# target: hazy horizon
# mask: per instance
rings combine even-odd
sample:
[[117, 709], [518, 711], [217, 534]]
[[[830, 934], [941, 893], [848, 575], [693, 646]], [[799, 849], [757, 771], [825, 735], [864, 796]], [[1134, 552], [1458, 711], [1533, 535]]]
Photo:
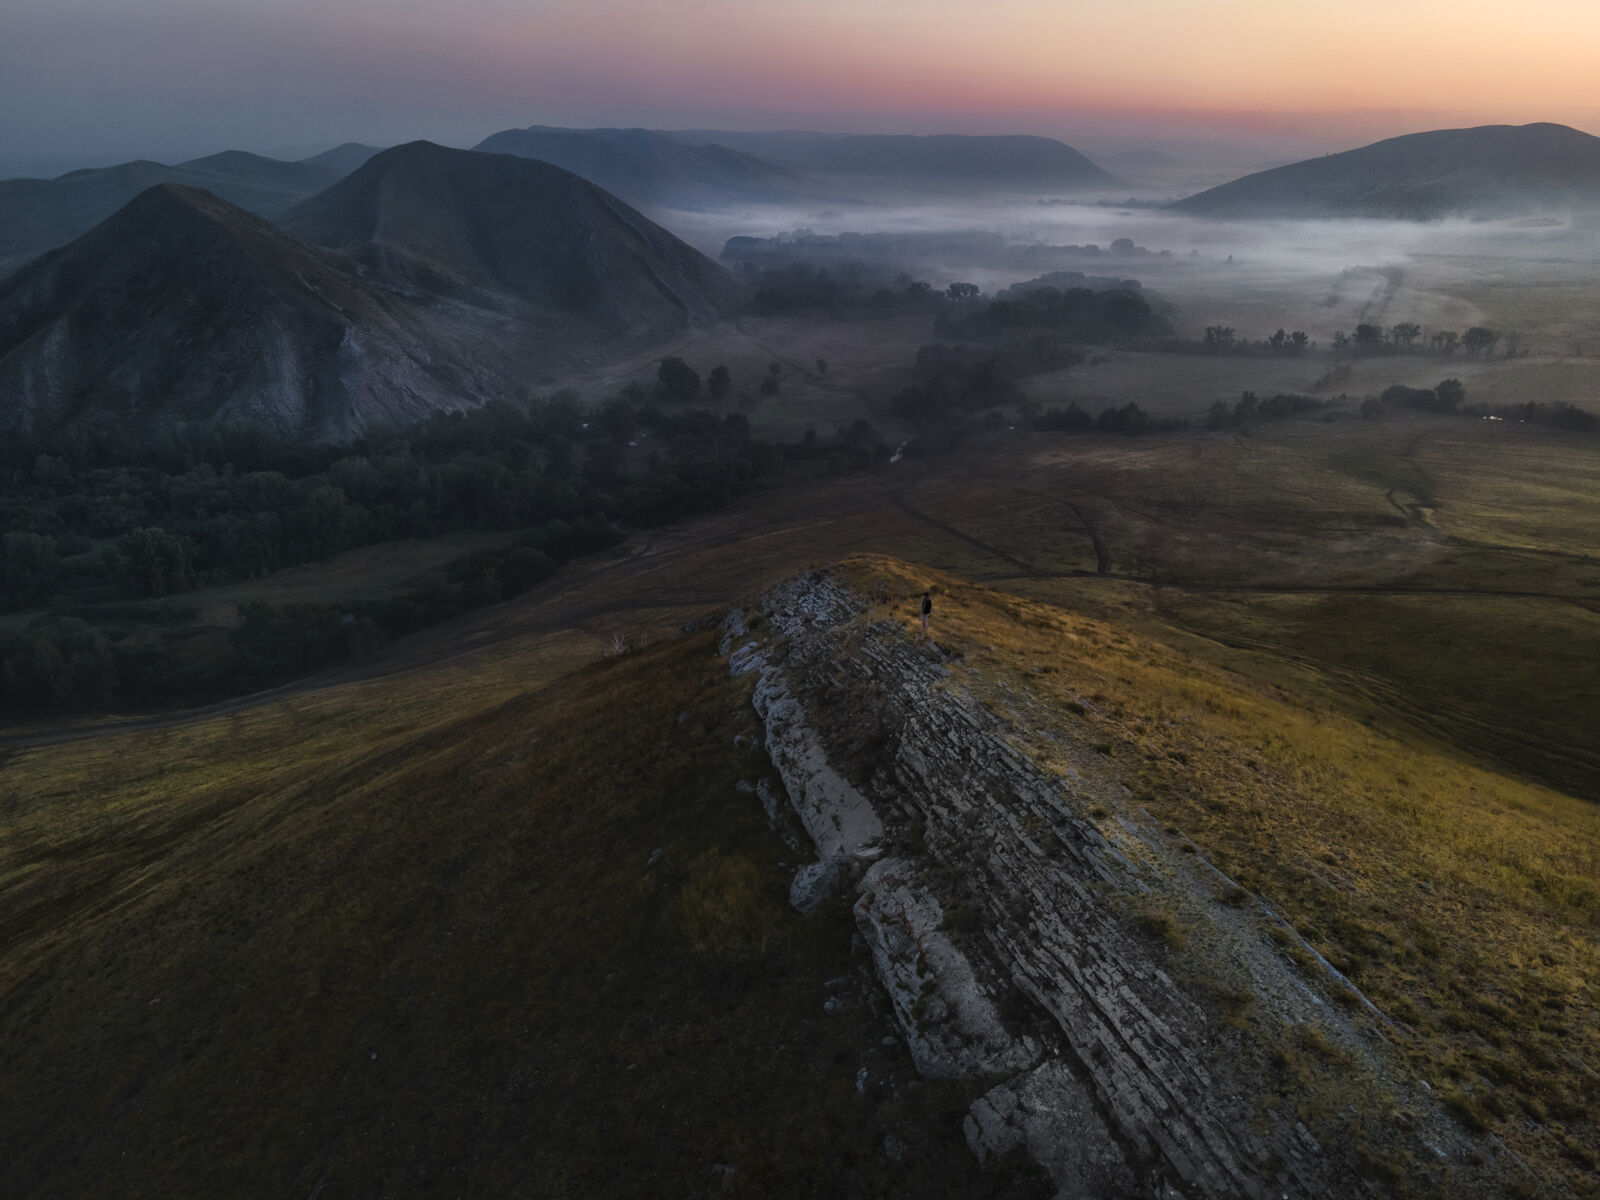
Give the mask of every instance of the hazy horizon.
[[266, 10], [235, 0], [201, 5], [195, 0], [27, 0], [0, 21], [0, 169], [33, 165], [61, 170], [139, 158], [173, 162], [233, 148], [288, 158], [349, 141], [383, 145], [420, 138], [466, 147], [501, 129], [531, 125], [908, 133], [1030, 133], [1059, 139], [1093, 154], [1143, 149], [1193, 153], [1247, 169], [1426, 129], [1546, 121], [1600, 129], [1585, 50], [1600, 38], [1600, 10], [1568, 0], [1535, 0], [1513, 25], [1496, 19], [1485, 1], [1416, 4], [1399, 14], [1371, 0], [1346, 5], [1337, 21], [1311, 20], [1255, 0], [1237, 0], [1225, 14], [1201, 14], [1173, 0], [1134, 0], [1109, 12], [1071, 13], [1031, 0], [993, 4], [975, 28], [970, 10], [943, 2], [740, 6], [704, 0], [658, 11], [628, 0], [585, 5], [476, 0], [442, 9], [411, 0], [356, 0], [336, 8], [291, 0]]

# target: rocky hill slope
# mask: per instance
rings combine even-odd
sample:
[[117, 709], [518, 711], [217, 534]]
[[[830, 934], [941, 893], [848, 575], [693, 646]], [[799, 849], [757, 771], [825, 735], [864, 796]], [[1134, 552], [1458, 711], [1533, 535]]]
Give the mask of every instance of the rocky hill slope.
[[1275, 217], [1357, 217], [1424, 221], [1449, 216], [1492, 218], [1600, 205], [1600, 138], [1557, 124], [1541, 123], [1522, 126], [1492, 126], [1424, 132], [1389, 139], [1364, 147], [1259, 172], [1175, 202], [1173, 210], [1194, 215], [1245, 219]]
[[[925, 1077], [999, 1081], [970, 1106], [965, 1135], [979, 1159], [1021, 1148], [1052, 1175], [1061, 1196], [1324, 1197], [1391, 1195], [1385, 1173], [1402, 1172], [1413, 1195], [1492, 1195], [1530, 1172], [1501, 1145], [1460, 1126], [1408, 1063], [1406, 1035], [1269, 905], [1240, 886], [1179, 833], [1153, 819], [1086, 734], [1033, 707], [1002, 679], [992, 682], [906, 630], [885, 603], [884, 574], [860, 566], [792, 579], [730, 618], [724, 643], [733, 673], [758, 677], [753, 697], [774, 765], [819, 858], [796, 873], [791, 900], [802, 910], [841, 889], [853, 897], [856, 925], [918, 1069]], [[1294, 1046], [1323, 1057], [1337, 1078], [1300, 1066]], [[1044, 736], [1058, 760], [1047, 770], [1027, 744]]]
[[334, 187], [292, 210], [282, 229], [203, 190], [160, 184], [71, 244], [39, 258], [0, 284], [0, 426], [47, 432], [81, 419], [110, 423], [126, 436], [149, 437], [166, 421], [255, 420], [306, 437], [337, 441], [370, 426], [506, 398], [555, 371], [718, 319], [739, 297], [739, 285], [720, 267], [600, 189], [547, 164], [414, 143], [378, 155]]
[[264, 220], [204, 192], [165, 183], [144, 193], [113, 217], [68, 246], [44, 256], [0, 285], [0, 422], [44, 433], [83, 419], [109, 422], [143, 436], [170, 420], [253, 420], [320, 439], [346, 435], [369, 422], [453, 407], [476, 381], [465, 360], [451, 352], [439, 320], [406, 299], [366, 283], [337, 258], [291, 238]]
[[600, 337], [651, 336], [695, 322], [713, 322], [737, 301], [741, 288], [726, 271], [607, 192], [558, 166], [512, 156], [451, 149], [416, 141], [380, 153], [335, 186], [294, 208], [283, 220], [284, 229], [308, 242], [352, 255], [375, 277], [492, 307], [512, 299], [519, 317], [569, 342], [592, 343]]

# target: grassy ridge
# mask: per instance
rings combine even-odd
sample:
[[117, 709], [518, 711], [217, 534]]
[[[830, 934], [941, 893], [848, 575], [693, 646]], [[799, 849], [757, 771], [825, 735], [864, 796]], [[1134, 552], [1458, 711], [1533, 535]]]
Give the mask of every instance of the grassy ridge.
[[[175, 730], [17, 754], [5, 765], [0, 895], [8, 915], [0, 948], [0, 1059], [8, 1105], [0, 1189], [9, 1195], [686, 1195], [729, 1180], [732, 1195], [1030, 1195], [1029, 1176], [979, 1172], [958, 1135], [967, 1094], [937, 1087], [858, 1092], [857, 1067], [904, 1056], [877, 1044], [884, 1030], [860, 1004], [828, 1017], [824, 981], [851, 974], [849, 912], [841, 903], [807, 920], [787, 908], [788, 854], [738, 781], [764, 769], [747, 700], [701, 634], [587, 668], [549, 687], [523, 693], [510, 665], [354, 686]], [[892, 1132], [905, 1153], [896, 1163], [882, 1149]]]
[[[1493, 1130], [1548, 1177], [1564, 1177], [1583, 1194], [1600, 1195], [1596, 1116], [1600, 1107], [1600, 1023], [1600, 807], [1487, 769], [1444, 747], [1401, 741], [1299, 695], [1177, 653], [1159, 641], [1071, 612], [933, 575], [937, 582], [935, 639], [962, 661], [957, 680], [999, 710], [1021, 712], [1026, 729], [1071, 731], [1079, 744], [1108, 759], [1134, 790], [1130, 801], [1191, 839], [1230, 876], [1280, 910], [1304, 937], [1406, 1031], [1400, 1048], [1466, 1125]], [[855, 560], [852, 575], [865, 593], [913, 598], [931, 575], [882, 558]], [[1031, 747], [1041, 761], [1072, 765], [1055, 740], [1040, 736]], [[1313, 1056], [1312, 1069], [1338, 1073], [1338, 1060]], [[899, 606], [910, 627], [910, 599]]]

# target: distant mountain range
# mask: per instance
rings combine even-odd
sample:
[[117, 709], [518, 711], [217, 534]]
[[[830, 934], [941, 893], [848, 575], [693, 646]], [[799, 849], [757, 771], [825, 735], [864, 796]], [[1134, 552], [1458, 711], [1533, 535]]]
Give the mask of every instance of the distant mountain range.
[[383, 148], [352, 142], [347, 142], [302, 160], [307, 163], [329, 168], [338, 172], [341, 177], [357, 169], [377, 154], [382, 152]]
[[1600, 204], [1600, 138], [1557, 124], [1542, 123], [1519, 126], [1492, 126], [1425, 132], [1388, 139], [1368, 146], [1255, 173], [1176, 202], [1172, 209], [1193, 215], [1247, 219], [1267, 217], [1355, 217], [1424, 220], [1453, 216], [1495, 218]]
[[35, 260], [0, 284], [0, 425], [46, 430], [92, 415], [143, 435], [163, 421], [250, 418], [319, 439], [341, 439], [372, 425], [505, 398], [554, 371], [693, 324], [713, 322], [737, 301], [741, 288], [724, 270], [602, 189], [550, 164], [415, 143], [379, 153], [346, 178], [286, 213], [281, 228], [211, 193], [169, 182], [158, 183], [78, 239]]
[[694, 210], [725, 207], [731, 203], [844, 198], [860, 185], [894, 185], [952, 191], [1018, 188], [1058, 191], [1115, 186], [1117, 179], [1068, 145], [1052, 139], [1031, 136], [891, 135], [841, 135], [797, 132], [667, 131], [604, 129], [577, 130], [535, 126], [496, 133], [475, 148], [535, 158], [563, 166], [635, 203]]
[[689, 144], [660, 133], [642, 129], [601, 129], [579, 130], [534, 126], [497, 132], [478, 144], [474, 149], [540, 160], [566, 168], [630, 202], [689, 210], [724, 207], [733, 202], [780, 201], [807, 190], [808, 181], [792, 169], [717, 144]]
[[347, 144], [306, 160], [289, 162], [240, 151], [229, 151], [171, 166], [141, 159], [109, 167], [74, 171], [54, 179], [0, 179], [0, 275], [42, 252], [63, 245], [107, 218], [148, 188], [165, 183], [203, 189], [259, 215], [274, 217], [298, 201], [324, 189], [377, 153], [375, 148]]
[[717, 143], [805, 172], [928, 185], [932, 183], [974, 190], [990, 188], [1024, 188], [1048, 190], [1074, 190], [1116, 185], [1119, 181], [1077, 150], [1055, 139], [1024, 135], [851, 135], [793, 132], [680, 131], [664, 135], [679, 140]]

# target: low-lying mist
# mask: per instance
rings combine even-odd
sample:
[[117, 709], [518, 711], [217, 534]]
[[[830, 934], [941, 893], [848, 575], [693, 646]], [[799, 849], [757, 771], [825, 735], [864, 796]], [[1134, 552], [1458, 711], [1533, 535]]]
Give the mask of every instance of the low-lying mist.
[[[991, 293], [1056, 268], [1135, 278], [1177, 305], [1180, 332], [1197, 337], [1211, 323], [1236, 327], [1240, 337], [1263, 338], [1279, 327], [1307, 330], [1317, 340], [1362, 323], [1414, 321], [1428, 328], [1462, 329], [1478, 323], [1522, 331], [1524, 347], [1537, 353], [1570, 354], [1600, 343], [1600, 304], [1571, 302], [1595, 286], [1589, 265], [1600, 259], [1600, 214], [1579, 212], [1503, 221], [1284, 220], [1213, 220], [1178, 215], [1150, 205], [1065, 201], [1058, 197], [1007, 195], [892, 203], [751, 206], [715, 212], [658, 214], [667, 227], [716, 258], [730, 237], [783, 238], [848, 234], [919, 234], [896, 249], [899, 267], [939, 287], [965, 280]], [[1067, 247], [1045, 268], [1018, 263], [1014, 247]], [[1008, 251], [990, 258], [974, 250], [994, 241], [953, 235], [975, 232], [1001, 235]], [[831, 247], [826, 262], [844, 261], [839, 247]]]

